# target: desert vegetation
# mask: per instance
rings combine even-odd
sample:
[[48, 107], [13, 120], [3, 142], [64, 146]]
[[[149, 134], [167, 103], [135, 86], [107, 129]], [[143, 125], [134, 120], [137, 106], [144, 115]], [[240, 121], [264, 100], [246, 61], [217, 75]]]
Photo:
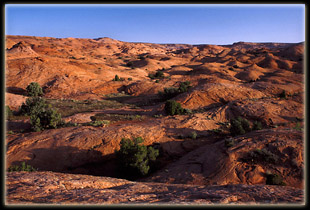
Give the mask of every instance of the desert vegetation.
[[34, 131], [40, 131], [44, 129], [51, 128], [56, 128], [63, 123], [61, 119], [61, 114], [60, 114], [54, 109], [46, 103], [45, 99], [44, 99], [40, 97], [31, 97], [26, 100], [26, 103], [21, 106], [21, 112], [22, 114], [30, 116], [30, 122]]
[[116, 153], [118, 164], [118, 169], [120, 173], [125, 175], [125, 177], [130, 178], [147, 175], [150, 169], [150, 162], [152, 161], [154, 162], [159, 154], [159, 151], [151, 146], [148, 147], [142, 144], [144, 140], [140, 136], [132, 140], [127, 138], [123, 138], [120, 143], [120, 149], [116, 151]]
[[[222, 186], [230, 192], [234, 189], [243, 190], [247, 187], [253, 187], [250, 191], [260, 190], [260, 196], [270, 189], [278, 190], [279, 184], [285, 192], [299, 192], [303, 190], [304, 146], [303, 140], [304, 124], [304, 72], [303, 65], [304, 43], [248, 43], [240, 42], [227, 45], [202, 45], [134, 43], [120, 41], [107, 38], [87, 39], [17, 36], [6, 36], [6, 66], [5, 70], [6, 82], [5, 105], [6, 129], [6, 168], [9, 180], [18, 178], [19, 174], [25, 178], [23, 183], [28, 183], [30, 172], [35, 176], [48, 176], [50, 181], [59, 176], [67, 178], [75, 190], [74, 181], [95, 176], [97, 180], [108, 179], [103, 185], [110, 185], [103, 190], [121, 189], [125, 186], [130, 188], [137, 185], [167, 187], [168, 191], [174, 187], [181, 186], [197, 190]], [[87, 185], [84, 190], [91, 190], [93, 185], [101, 193], [102, 185], [85, 181], [81, 186]], [[240, 198], [238, 193], [232, 199]], [[198, 197], [200, 201], [207, 197]]]
[[32, 82], [26, 87], [27, 95], [30, 96], [41, 96], [43, 95], [43, 91], [40, 85], [36, 82]]

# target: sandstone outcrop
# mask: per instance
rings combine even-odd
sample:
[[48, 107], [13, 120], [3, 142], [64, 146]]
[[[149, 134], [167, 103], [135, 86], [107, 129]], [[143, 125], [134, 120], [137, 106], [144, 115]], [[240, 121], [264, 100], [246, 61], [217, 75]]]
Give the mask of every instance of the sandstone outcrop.
[[[303, 63], [304, 43], [253, 43], [241, 42], [223, 46], [211, 45], [162, 44], [124, 42], [106, 37], [95, 39], [60, 38], [24, 36], [6, 36], [6, 53], [5, 76], [6, 83], [5, 104], [16, 112], [27, 98], [25, 89], [30, 82], [38, 82], [43, 89], [45, 98], [54, 106], [59, 105], [58, 111], [64, 111], [62, 118], [68, 127], [31, 132], [30, 116], [14, 116], [6, 120], [6, 169], [24, 162], [36, 168], [38, 172], [6, 172], [7, 203], [12, 204], [176, 204], [304, 204], [305, 157], [303, 136], [304, 118], [304, 96], [305, 92]], [[132, 138], [142, 136], [145, 146], [153, 146], [161, 151], [155, 166], [149, 175], [132, 181], [126, 180], [116, 173], [115, 150], [119, 149], [121, 138]], [[251, 127], [256, 123], [261, 123], [261, 130], [254, 130], [234, 137], [230, 129], [230, 121], [237, 117], [247, 118]], [[170, 99], [180, 102], [186, 114], [170, 116], [165, 113], [165, 98], [158, 92], [164, 92], [166, 87], [173, 93]], [[276, 174], [283, 178], [282, 186], [265, 185], [269, 174]], [[119, 119], [100, 126], [90, 126], [99, 116]], [[181, 82], [189, 82], [190, 87], [186, 90], [180, 88]], [[154, 77], [158, 71], [163, 75]], [[115, 82], [116, 74], [120, 79]]]
[[222, 185], [204, 186], [177, 184], [166, 184], [147, 182], [134, 182], [121, 179], [83, 175], [77, 175], [49, 172], [11, 172], [6, 175], [6, 180], [7, 184], [6, 188], [7, 192], [6, 205], [27, 205], [34, 206], [39, 205], [44, 206], [64, 204], [67, 205], [106, 205], [111, 207], [120, 206], [136, 207], [144, 205], [140, 207], [151, 206], [163, 207], [168, 206], [179, 207], [185, 205], [191, 205], [195, 207], [205, 207], [217, 205], [260, 205], [258, 204], [267, 205], [273, 204], [282, 205], [287, 205], [287, 204], [300, 206], [305, 203], [303, 194], [303, 190], [297, 189], [292, 187], [263, 185]]

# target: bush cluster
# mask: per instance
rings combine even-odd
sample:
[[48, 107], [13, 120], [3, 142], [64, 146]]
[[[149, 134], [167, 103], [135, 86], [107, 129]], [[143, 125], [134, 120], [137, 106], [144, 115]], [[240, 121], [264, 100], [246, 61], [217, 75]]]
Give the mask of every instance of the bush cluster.
[[164, 88], [164, 92], [159, 91], [158, 93], [161, 98], [165, 100], [170, 99], [178, 95], [179, 94], [186, 92], [191, 88], [190, 81], [185, 81], [187, 82], [182, 82], [180, 83], [178, 88], [172, 87]]
[[124, 81], [125, 79], [120, 77], [117, 75], [115, 75], [114, 79], [111, 81]]
[[57, 111], [56, 110], [51, 108], [51, 106], [48, 106], [44, 98], [38, 97], [31, 97], [26, 100], [26, 103], [23, 103], [21, 107], [21, 113], [30, 116], [30, 122], [34, 131], [40, 131], [45, 129], [54, 128], [58, 128], [56, 127], [63, 124], [63, 123], [61, 119], [61, 114], [57, 113]]
[[164, 109], [165, 109], [166, 114], [171, 115], [176, 115], [183, 114], [185, 113], [185, 109], [182, 108], [180, 103], [179, 103], [174, 100], [170, 100], [166, 101]]
[[284, 186], [286, 185], [283, 180], [282, 176], [281, 176], [278, 174], [266, 174], [266, 184], [269, 185], [280, 185]]
[[118, 168], [121, 174], [125, 174], [129, 178], [135, 178], [141, 176], [147, 175], [150, 169], [150, 162], [154, 162], [159, 154], [159, 150], [140, 144], [144, 141], [142, 137], [137, 137], [132, 140], [128, 138], [122, 138], [120, 145], [120, 150], [116, 151], [116, 155], [118, 164]]
[[154, 79], [158, 79], [165, 78], [164, 73], [160, 71], [158, 71], [154, 74], [149, 73], [148, 76], [149, 78]]
[[110, 123], [110, 121], [108, 120], [95, 120], [87, 123], [86, 124], [91, 126], [98, 127], [105, 125], [109, 125]]
[[8, 172], [21, 171], [32, 172], [37, 170], [30, 165], [28, 165], [24, 162], [22, 162], [20, 166], [18, 165], [13, 165], [8, 168]]
[[164, 88], [164, 91], [163, 92], [159, 91], [158, 93], [160, 97], [164, 100], [170, 99], [178, 95], [179, 93], [178, 89], [174, 87], [167, 87], [169, 88]]
[[184, 81], [186, 82], [181, 82], [179, 85], [178, 91], [180, 92], [178, 93], [183, 93], [188, 91], [189, 89], [189, 88], [193, 87], [189, 84], [191, 84], [190, 81]]
[[231, 147], [235, 145], [235, 142], [233, 138], [228, 138], [227, 140], [226, 138], [224, 142], [226, 147]]
[[245, 157], [242, 159], [246, 162], [259, 163], [273, 163], [273, 164], [278, 162], [279, 158], [278, 156], [268, 150], [264, 148], [262, 149], [256, 149], [252, 151], [249, 152], [246, 157]]
[[257, 121], [254, 122], [252, 127], [252, 129], [248, 120], [243, 118], [239, 116], [239, 117], [230, 120], [230, 131], [231, 135], [235, 136], [238, 135], [242, 135], [253, 130], [258, 130], [262, 129], [262, 125], [261, 122]]
[[240, 135], [242, 135], [246, 133], [247, 132], [251, 131], [250, 125], [248, 120], [245, 119], [239, 116], [237, 118], [230, 120], [231, 127], [230, 125], [230, 131], [233, 136]]

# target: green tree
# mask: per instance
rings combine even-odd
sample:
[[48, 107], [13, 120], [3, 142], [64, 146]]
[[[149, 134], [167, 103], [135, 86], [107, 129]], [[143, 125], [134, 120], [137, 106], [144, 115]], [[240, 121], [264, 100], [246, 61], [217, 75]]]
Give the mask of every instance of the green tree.
[[44, 129], [55, 128], [63, 123], [61, 119], [61, 114], [59, 113], [54, 109], [47, 105], [46, 100], [40, 97], [31, 97], [26, 100], [26, 103], [23, 103], [21, 107], [21, 113], [30, 116], [30, 122], [34, 131], [39, 131]]
[[33, 114], [37, 114], [41, 112], [47, 107], [46, 102], [44, 98], [40, 97], [29, 97], [31, 98], [27, 98], [26, 102], [22, 104], [21, 109], [20, 107], [21, 114], [27, 115], [29, 116]]
[[150, 170], [150, 166], [149, 165], [150, 161], [155, 161], [158, 155], [159, 155], [159, 151], [156, 149], [140, 144], [144, 141], [142, 137], [137, 137], [132, 140], [128, 138], [123, 138], [120, 143], [120, 150], [116, 151], [116, 155], [120, 172], [130, 178], [133, 178], [146, 175], [149, 171]]
[[184, 113], [184, 109], [182, 108], [180, 103], [179, 103], [174, 100], [170, 100], [166, 101], [164, 109], [165, 109], [166, 114], [171, 115], [177, 115], [182, 114]]
[[26, 87], [27, 95], [30, 96], [41, 96], [43, 95], [43, 91], [39, 84], [36, 82], [32, 82]]

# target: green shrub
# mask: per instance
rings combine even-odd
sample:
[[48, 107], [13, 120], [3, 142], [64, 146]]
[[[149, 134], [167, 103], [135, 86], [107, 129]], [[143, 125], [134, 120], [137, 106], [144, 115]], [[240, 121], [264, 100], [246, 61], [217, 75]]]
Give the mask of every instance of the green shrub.
[[250, 126], [250, 125], [249, 121], [239, 116], [240, 117], [238, 117], [234, 119], [230, 120], [230, 125], [231, 123], [230, 129], [231, 135], [235, 136], [238, 135], [242, 135], [252, 130]]
[[279, 158], [277, 155], [264, 148], [262, 149], [256, 149], [252, 151], [249, 152], [246, 157], [243, 158], [243, 160], [247, 162], [258, 163], [271, 163], [273, 164], [278, 162]]
[[237, 119], [234, 119], [230, 120], [230, 125], [231, 123], [230, 130], [231, 135], [235, 136], [237, 135], [241, 135], [245, 134], [245, 131], [242, 125], [241, 121], [240, 121]]
[[225, 139], [225, 146], [227, 147], [231, 147], [235, 145], [235, 142], [233, 138], [227, 138], [229, 139]]
[[31, 98], [27, 98], [26, 102], [22, 104], [20, 110], [21, 114], [30, 116], [32, 114], [36, 114], [40, 112], [42, 112], [42, 110], [46, 108], [46, 100], [44, 98], [38, 97], [29, 97]]
[[183, 114], [192, 114], [194, 112], [190, 109], [186, 108], [183, 109]]
[[303, 129], [302, 124], [301, 126], [300, 122], [297, 122], [293, 128], [294, 129], [300, 131], [304, 130]]
[[245, 131], [245, 132], [249, 132], [253, 129], [251, 129], [250, 124], [248, 120], [240, 117], [236, 118], [240, 121], [242, 126]]
[[133, 63], [134, 62], [130, 61], [125, 65], [128, 67], [133, 67]]
[[120, 77], [117, 75], [115, 75], [114, 79], [111, 81], [124, 81], [125, 79]]
[[166, 100], [174, 97], [178, 95], [179, 93], [178, 89], [173, 87], [167, 87], [169, 88], [164, 88], [164, 92], [159, 91], [158, 93], [160, 97], [164, 100]]
[[164, 78], [164, 73], [160, 71], [157, 71], [154, 76], [156, 77], [154, 78]]
[[115, 78], [111, 81], [120, 81], [120, 79], [118, 75], [115, 75]]
[[194, 130], [191, 134], [191, 139], [196, 139], [197, 137], [197, 132], [195, 131]]
[[96, 120], [92, 121], [86, 124], [92, 126], [97, 127], [110, 124], [110, 121], [108, 120]]
[[34, 131], [39, 131], [45, 129], [54, 128], [58, 128], [56, 127], [63, 124], [63, 123], [61, 119], [61, 114], [60, 114], [54, 109], [47, 105], [45, 99], [44, 99], [40, 97], [31, 97], [26, 100], [26, 103], [23, 103], [21, 107], [21, 113], [25, 114], [29, 116], [30, 116], [30, 122]]
[[26, 87], [27, 95], [30, 96], [41, 96], [43, 95], [43, 91], [39, 84], [36, 82], [32, 82]]
[[181, 93], [187, 92], [191, 86], [190, 83], [191, 85], [190, 81], [185, 81], [187, 82], [181, 82], [179, 85], [178, 91]]
[[140, 144], [144, 141], [141, 137], [137, 137], [132, 140], [127, 138], [123, 138], [120, 143], [120, 150], [116, 151], [116, 155], [118, 164], [118, 168], [122, 174], [126, 174], [127, 176], [128, 177], [133, 178], [141, 176], [147, 175], [150, 169], [149, 165], [150, 161], [155, 161], [158, 155], [159, 155], [159, 151], [156, 149]]
[[158, 71], [154, 74], [149, 73], [148, 76], [149, 78], [154, 79], [158, 79], [165, 78], [164, 73], [160, 71]]
[[39, 118], [41, 123], [41, 125], [44, 129], [47, 128], [49, 129], [50, 128], [52, 129], [57, 128], [58, 125], [61, 124], [61, 116], [55, 109], [49, 108], [44, 111], [43, 111], [39, 114]]
[[282, 175], [281, 177], [279, 174], [266, 174], [266, 184], [269, 185], [280, 185], [284, 186], [286, 185], [283, 181]]
[[287, 95], [285, 90], [283, 90], [279, 95], [280, 98], [282, 99], [286, 99]]
[[28, 165], [24, 162], [22, 162], [20, 166], [16, 165], [13, 165], [8, 168], [9, 173], [10, 172], [19, 171], [23, 171], [30, 172], [35, 171], [37, 170], [30, 165]]
[[154, 74], [149, 73], [148, 76], [150, 79], [155, 79], [155, 78]]
[[261, 130], [262, 128], [262, 123], [258, 121], [255, 121], [253, 124], [252, 130]]
[[9, 106], [5, 106], [5, 115], [7, 120], [8, 118], [13, 116], [14, 115], [12, 110], [11, 110]]
[[182, 108], [180, 103], [179, 103], [174, 100], [170, 100], [166, 101], [164, 109], [165, 109], [166, 114], [171, 115], [177, 115], [182, 114], [184, 113], [184, 109]]
[[188, 81], [184, 82], [182, 82], [180, 83], [178, 88], [172, 87], [164, 88], [164, 92], [159, 91], [158, 93], [161, 98], [165, 100], [170, 99], [178, 95], [179, 94], [183, 93], [188, 91], [191, 86], [190, 87], [190, 82]]

